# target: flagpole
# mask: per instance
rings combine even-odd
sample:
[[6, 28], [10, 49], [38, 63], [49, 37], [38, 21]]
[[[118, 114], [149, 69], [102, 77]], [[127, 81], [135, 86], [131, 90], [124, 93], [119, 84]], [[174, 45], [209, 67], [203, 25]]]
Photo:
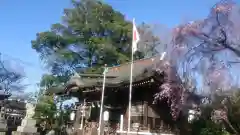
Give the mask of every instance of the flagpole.
[[102, 114], [103, 110], [104, 98], [105, 87], [106, 77], [107, 68], [105, 64], [103, 75], [103, 80], [102, 89], [101, 102], [100, 111], [99, 122], [99, 126], [98, 135], [101, 135], [102, 132], [101, 131], [102, 127], [101, 129], [102, 125]]
[[129, 113], [128, 118], [128, 132], [130, 132], [131, 122], [131, 107], [132, 93], [132, 87], [133, 73], [133, 51], [132, 49], [131, 60], [131, 64], [130, 75], [130, 79], [129, 94], [129, 104], [128, 115]]
[[[132, 89], [133, 75], [133, 59], [134, 53], [133, 44], [132, 42], [132, 46], [131, 59], [131, 64], [130, 75], [130, 79], [129, 94], [129, 101], [128, 116], [128, 132], [130, 132], [131, 124], [131, 107], [132, 93]], [[135, 19], [133, 19], [133, 25], [135, 25]], [[134, 34], [133, 37], [131, 38], [134, 38]]]

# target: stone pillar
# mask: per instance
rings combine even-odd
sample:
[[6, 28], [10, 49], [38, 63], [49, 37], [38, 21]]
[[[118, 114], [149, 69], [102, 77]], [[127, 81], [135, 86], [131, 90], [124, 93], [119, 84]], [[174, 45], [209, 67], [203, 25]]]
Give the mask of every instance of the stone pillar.
[[36, 123], [36, 122], [37, 121], [32, 118], [34, 114], [35, 107], [32, 104], [28, 103], [26, 105], [26, 115], [24, 119], [22, 120], [21, 125], [20, 127], [19, 125], [16, 132], [13, 132], [13, 135], [39, 135], [39, 133], [37, 133], [37, 128], [35, 127]]
[[7, 130], [7, 123], [4, 117], [5, 113], [4, 115], [4, 109], [6, 108], [2, 107], [1, 106], [0, 119], [0, 135], [5, 135], [5, 133]]

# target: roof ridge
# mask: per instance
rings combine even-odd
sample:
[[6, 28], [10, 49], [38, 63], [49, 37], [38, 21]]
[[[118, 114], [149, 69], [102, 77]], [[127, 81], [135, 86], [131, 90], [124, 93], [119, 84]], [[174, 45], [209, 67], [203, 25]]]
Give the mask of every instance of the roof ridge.
[[[162, 55], [156, 55], [151, 57], [139, 59], [138, 60], [134, 60], [133, 63], [135, 63], [141, 61], [146, 60], [160, 56]], [[110, 69], [123, 66], [126, 65], [128, 65], [132, 63], [130, 62], [126, 62], [128, 63], [124, 63], [116, 66], [107, 67]]]

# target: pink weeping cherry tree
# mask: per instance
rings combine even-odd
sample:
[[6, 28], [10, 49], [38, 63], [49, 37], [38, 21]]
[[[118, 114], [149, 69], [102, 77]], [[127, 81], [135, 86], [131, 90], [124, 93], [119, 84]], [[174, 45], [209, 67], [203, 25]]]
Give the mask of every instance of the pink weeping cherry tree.
[[[190, 64], [200, 67], [207, 73], [207, 78], [211, 78], [211, 80], [208, 79], [208, 84], [219, 82], [219, 78], [224, 77], [224, 79], [228, 79], [224, 70], [228, 70], [232, 63], [238, 63], [240, 59], [240, 37], [239, 28], [240, 18], [239, 9], [236, 4], [229, 0], [225, 0], [218, 3], [212, 8], [209, 14], [206, 19], [195, 21], [190, 22], [186, 24], [183, 24], [178, 27], [174, 29], [173, 38], [173, 44], [176, 48], [180, 48], [184, 55], [185, 60]], [[198, 66], [199, 63], [205, 66]]]
[[[170, 66], [169, 64], [165, 67], [167, 75], [165, 83], [160, 87], [160, 92], [155, 95], [155, 100], [160, 100], [167, 99], [171, 109], [172, 118], [176, 119], [178, 116], [186, 99], [184, 95], [185, 88], [182, 81], [180, 79], [174, 80], [173, 73], [179, 72], [179, 68], [185, 68], [183, 72], [196, 72], [202, 76], [203, 80], [203, 85], [208, 86], [208, 93], [213, 93], [220, 89], [228, 90], [231, 85], [232, 78], [230, 73], [240, 61], [240, 9], [237, 4], [229, 0], [225, 0], [219, 2], [211, 8], [210, 13], [205, 19], [190, 22], [185, 24], [181, 24], [173, 30], [172, 41], [169, 45], [172, 49], [169, 52], [170, 55], [178, 55], [178, 57], [169, 58], [170, 60], [179, 61], [177, 65], [175, 61], [175, 66]], [[223, 119], [227, 119], [224, 116]]]
[[157, 68], [156, 71], [160, 74], [161, 74], [163, 70], [164, 74], [164, 83], [159, 87], [160, 91], [159, 89], [160, 92], [155, 94], [155, 102], [161, 100], [159, 101], [163, 101], [165, 100], [169, 104], [171, 113], [173, 120], [176, 120], [178, 117], [185, 99], [184, 96], [184, 88], [181, 83], [181, 81], [177, 73], [176, 67], [171, 65], [171, 64], [167, 62]]

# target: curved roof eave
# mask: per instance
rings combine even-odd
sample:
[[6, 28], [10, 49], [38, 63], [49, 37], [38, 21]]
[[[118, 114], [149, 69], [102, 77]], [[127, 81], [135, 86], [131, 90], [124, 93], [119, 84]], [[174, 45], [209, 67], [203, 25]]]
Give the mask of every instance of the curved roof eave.
[[[102, 85], [102, 81], [103, 75], [101, 74], [81, 74], [75, 73], [75, 75], [71, 77], [71, 78], [66, 85], [52, 87], [48, 89], [48, 93], [53, 93], [58, 94], [68, 92], [66, 91], [76, 90], [76, 87], [78, 87], [78, 90], [82, 88], [86, 88], [96, 86]], [[130, 63], [126, 63], [118, 66], [110, 67], [109, 68], [106, 78], [106, 84], [110, 86], [118, 86], [129, 81]], [[135, 79], [132, 80], [136, 81], [140, 81], [139, 78], [143, 79], [140, 75], [145, 73], [146, 68], [147, 70], [151, 69], [152, 70], [159, 64], [159, 60], [160, 56], [156, 56], [154, 57], [149, 58], [145, 59], [142, 59], [134, 61], [134, 67], [135, 67], [134, 71], [135, 77], [133, 76]], [[152, 71], [147, 71], [147, 72], [152, 74]], [[144, 76], [149, 78], [149, 75]], [[72, 88], [75, 87], [74, 89]]]

